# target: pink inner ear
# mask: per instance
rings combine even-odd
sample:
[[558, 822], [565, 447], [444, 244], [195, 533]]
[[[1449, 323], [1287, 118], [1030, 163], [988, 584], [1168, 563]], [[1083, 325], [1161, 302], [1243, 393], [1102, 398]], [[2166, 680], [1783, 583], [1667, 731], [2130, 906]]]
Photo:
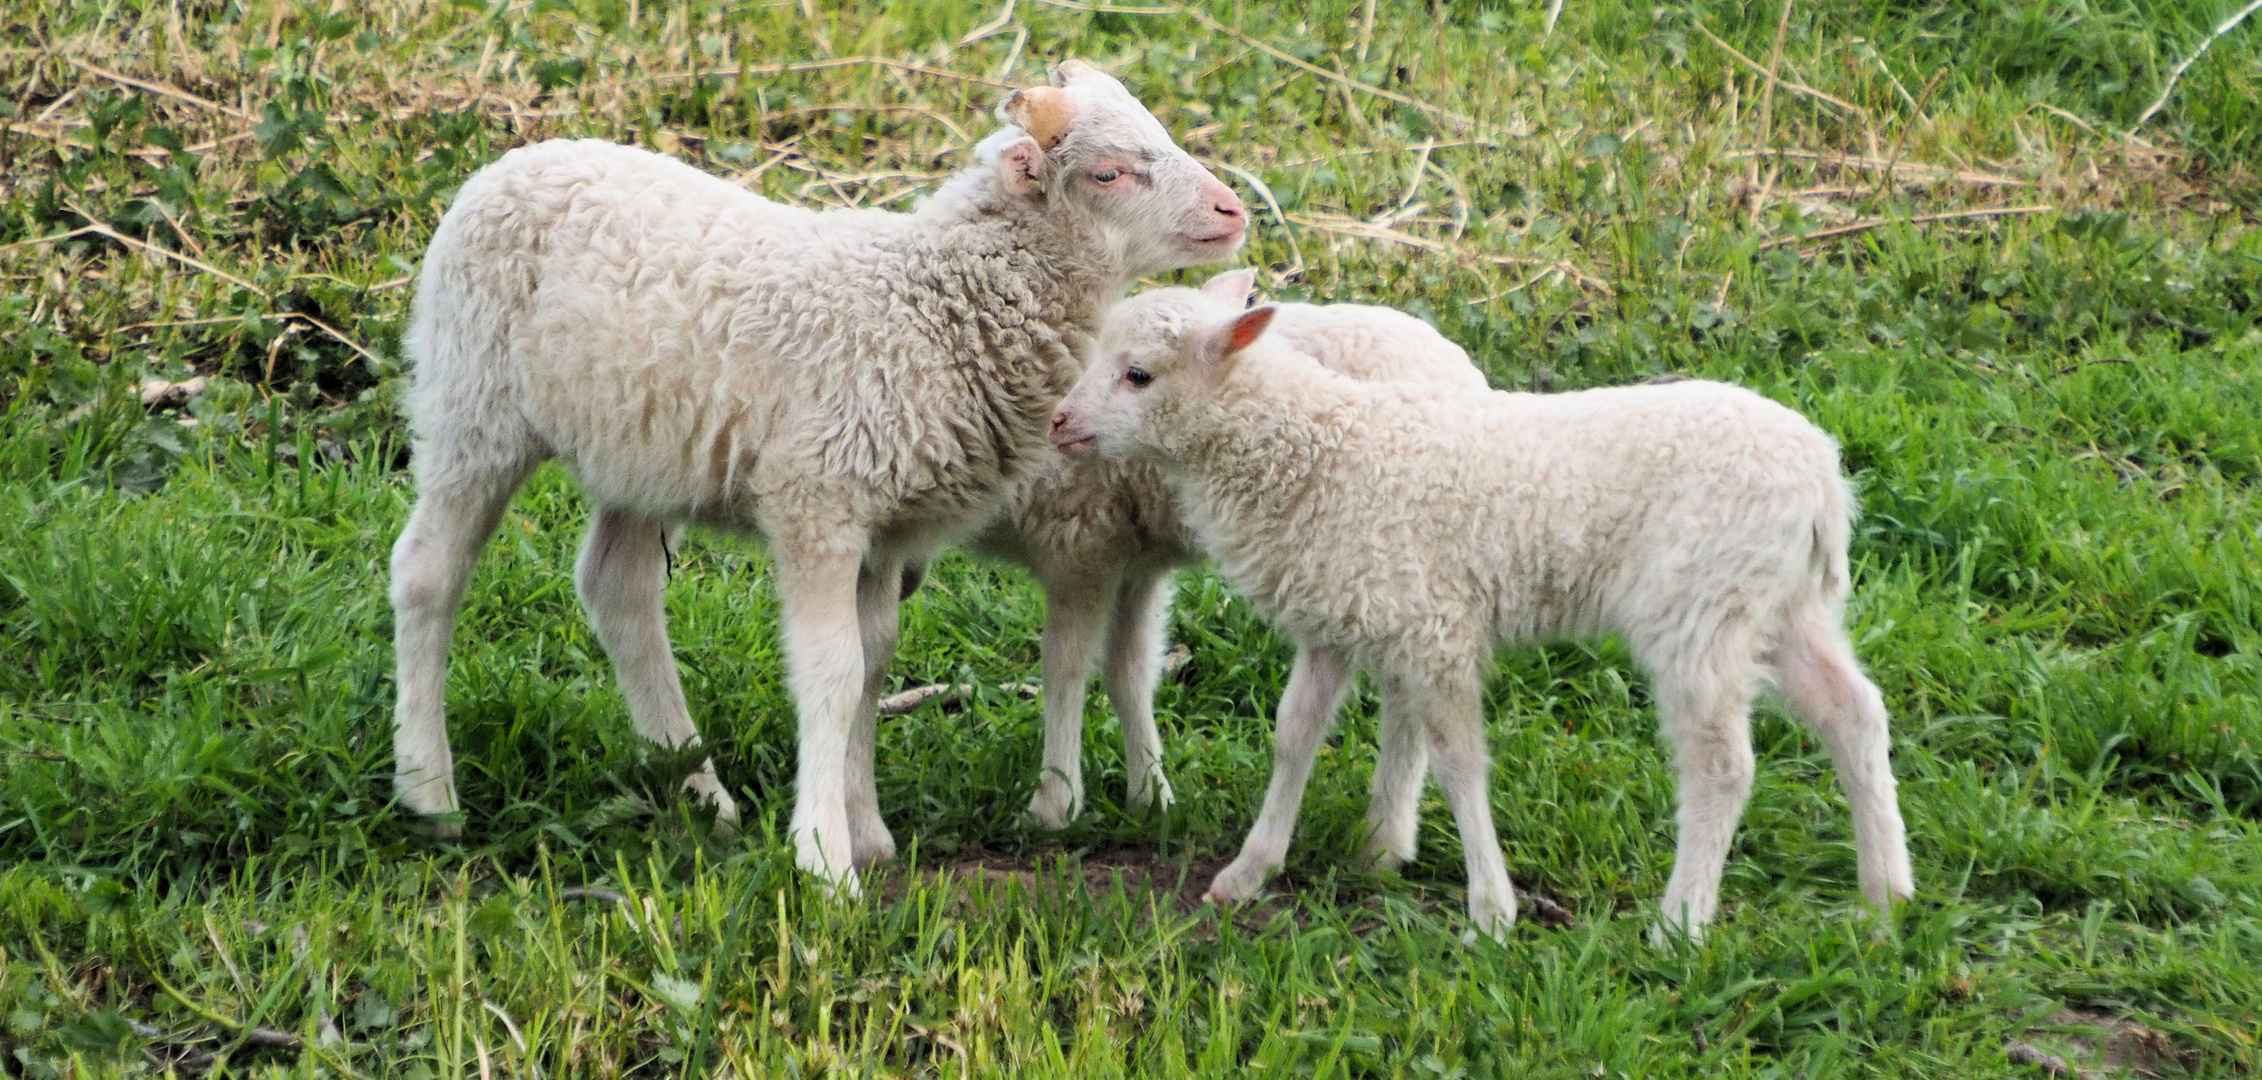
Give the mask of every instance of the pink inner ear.
[[1228, 337], [1228, 352], [1235, 352], [1246, 348], [1261, 336], [1273, 319], [1276, 309], [1268, 305], [1248, 312], [1237, 318], [1231, 326]]
[[1221, 273], [1202, 286], [1202, 291], [1213, 298], [1237, 308], [1246, 307], [1255, 283], [1255, 273], [1244, 268]]
[[1034, 141], [1022, 140], [1006, 150], [1004, 156], [1022, 180], [1033, 183], [1036, 179], [1036, 167], [1042, 152]]

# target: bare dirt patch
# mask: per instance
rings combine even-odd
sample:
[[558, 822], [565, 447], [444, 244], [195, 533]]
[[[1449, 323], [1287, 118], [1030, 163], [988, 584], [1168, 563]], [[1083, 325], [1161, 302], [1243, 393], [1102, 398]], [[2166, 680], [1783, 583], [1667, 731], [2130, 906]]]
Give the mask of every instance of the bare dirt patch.
[[2187, 1052], [2168, 1035], [2135, 1020], [2098, 1009], [2064, 1008], [2044, 1018], [2036, 1027], [2037, 1040], [2011, 1044], [2012, 1059], [2037, 1066], [2050, 1075], [2083, 1078], [2128, 1076], [2163, 1077], [2188, 1075]]

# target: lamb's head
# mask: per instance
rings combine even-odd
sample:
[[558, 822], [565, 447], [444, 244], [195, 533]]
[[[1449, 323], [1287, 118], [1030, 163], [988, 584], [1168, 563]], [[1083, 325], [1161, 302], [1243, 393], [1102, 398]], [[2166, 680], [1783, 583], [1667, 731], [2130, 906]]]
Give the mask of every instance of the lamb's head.
[[1200, 289], [1172, 288], [1148, 290], [1114, 306], [1096, 336], [1091, 363], [1052, 417], [1050, 439], [1065, 455], [1170, 462], [1186, 451], [1186, 419], [1215, 396], [1240, 354], [1261, 339], [1276, 311], [1269, 305], [1243, 311], [1255, 276], [1246, 270], [1222, 273]]
[[1014, 91], [998, 108], [999, 117], [1012, 125], [983, 140], [978, 155], [998, 169], [1009, 191], [1045, 201], [1047, 211], [1080, 214], [1119, 261], [1125, 279], [1227, 259], [1240, 247], [1246, 235], [1247, 213], [1238, 197], [1175, 142], [1159, 122], [1117, 80], [1089, 64], [1071, 59], [1057, 66], [1048, 85]]

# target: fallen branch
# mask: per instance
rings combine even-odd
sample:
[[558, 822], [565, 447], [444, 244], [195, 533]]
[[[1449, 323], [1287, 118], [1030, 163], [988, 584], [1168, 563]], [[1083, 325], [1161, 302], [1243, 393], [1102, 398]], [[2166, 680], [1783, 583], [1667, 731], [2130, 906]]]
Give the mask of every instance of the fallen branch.
[[1882, 218], [1825, 229], [1803, 235], [1783, 237], [1765, 242], [1759, 248], [1763, 251], [1779, 247], [1853, 235], [1891, 224], [1920, 225], [1950, 220], [2027, 215], [2054, 211], [2056, 207], [2049, 205], [2034, 205], [2018, 207], [1993, 208], [1930, 214], [1904, 218]]
[[906, 714], [931, 701], [947, 704], [972, 691], [972, 686], [965, 684], [931, 684], [907, 689], [880, 699], [877, 704], [877, 713], [881, 716], [894, 716]]
[[[950, 704], [974, 693], [976, 688], [971, 684], [929, 684], [907, 689], [878, 700], [876, 712], [881, 716], [893, 716], [906, 714], [929, 702]], [[1001, 684], [998, 689], [1032, 699], [1041, 695], [1041, 687], [1031, 683]]]
[[2235, 28], [2251, 14], [2262, 7], [2262, 0], [2253, 0], [2249, 4], [2217, 25], [2208, 38], [2201, 43], [2197, 49], [2174, 67], [2166, 79], [2158, 96], [2136, 119], [2129, 130], [2131, 134], [2164, 108], [2180, 78], [2211, 48], [2214, 42]]

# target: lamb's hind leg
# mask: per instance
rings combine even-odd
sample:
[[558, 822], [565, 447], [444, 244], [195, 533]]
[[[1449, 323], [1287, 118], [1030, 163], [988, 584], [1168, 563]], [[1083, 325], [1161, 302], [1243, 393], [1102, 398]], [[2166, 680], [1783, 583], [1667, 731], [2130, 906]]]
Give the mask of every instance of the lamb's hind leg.
[[1819, 735], [1832, 758], [1852, 814], [1860, 882], [1867, 901], [1881, 912], [1913, 894], [1913, 877], [1889, 759], [1888, 719], [1880, 691], [1863, 673], [1842, 627], [1819, 603], [1793, 614], [1776, 660], [1784, 702]]
[[1168, 569], [1139, 568], [1127, 574], [1120, 588], [1110, 622], [1102, 679], [1117, 714], [1124, 742], [1128, 776], [1127, 807], [1134, 810], [1169, 807], [1175, 798], [1163, 771], [1161, 739], [1153, 714], [1153, 699], [1160, 672], [1163, 635], [1173, 583]]
[[897, 846], [879, 811], [876, 778], [877, 702], [900, 637], [899, 603], [905, 593], [906, 570], [901, 561], [863, 567], [858, 580], [858, 613], [865, 668], [864, 690], [849, 738], [846, 797], [854, 864], [862, 868], [893, 858]]
[[[531, 453], [485, 461], [457, 446], [437, 443], [419, 447], [420, 496], [392, 551], [390, 595], [394, 607], [398, 698], [395, 714], [396, 790], [402, 804], [418, 814], [452, 814], [458, 807], [445, 719], [445, 688], [452, 631], [470, 571], [515, 490], [533, 465]], [[443, 821], [436, 828], [443, 837], [460, 835], [460, 825]]]
[[[599, 508], [593, 518], [576, 565], [576, 588], [598, 638], [611, 659], [632, 719], [641, 734], [667, 748], [698, 745], [700, 738], [690, 718], [667, 633], [664, 606], [666, 552], [665, 527], [620, 508]], [[727, 834], [736, 830], [739, 817], [735, 802], [719, 780], [710, 758], [684, 784], [716, 806], [718, 830]]]
[[1663, 735], [1673, 745], [1679, 777], [1678, 844], [1674, 868], [1661, 902], [1664, 921], [1659, 937], [1677, 927], [1694, 937], [1715, 918], [1724, 864], [1756, 773], [1748, 720], [1758, 672], [1749, 626], [1733, 622], [1704, 635], [1704, 643], [1679, 654], [1644, 649], [1655, 679]]
[[1385, 695], [1378, 724], [1378, 754], [1373, 777], [1371, 802], [1366, 818], [1367, 837], [1360, 856], [1367, 866], [1380, 870], [1395, 869], [1412, 860], [1417, 851], [1419, 802], [1428, 771], [1428, 737], [1422, 717], [1404, 715], [1409, 703], [1400, 695]]
[[1397, 716], [1423, 724], [1428, 736], [1431, 766], [1448, 805], [1452, 808], [1464, 847], [1470, 936], [1481, 932], [1497, 938], [1506, 934], [1516, 919], [1517, 904], [1493, 820], [1489, 795], [1489, 757], [1485, 747], [1481, 689], [1474, 676], [1459, 680], [1433, 683], [1414, 679], [1386, 680], [1385, 699], [1403, 699], [1387, 706]]

